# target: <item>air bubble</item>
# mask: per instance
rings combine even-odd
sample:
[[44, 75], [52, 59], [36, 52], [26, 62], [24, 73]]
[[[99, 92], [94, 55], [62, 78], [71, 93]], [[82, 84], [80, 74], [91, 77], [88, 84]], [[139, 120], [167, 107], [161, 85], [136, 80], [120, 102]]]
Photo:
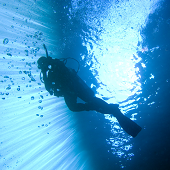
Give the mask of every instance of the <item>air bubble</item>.
[[11, 88], [9, 85], [6, 89], [6, 90], [10, 90]]
[[41, 95], [40, 96], [43, 100], [43, 96]]
[[9, 76], [4, 76], [4, 78], [9, 78]]
[[37, 106], [39, 107], [37, 108], [42, 110], [44, 108], [40, 106]]
[[8, 56], [12, 56], [12, 54], [11, 53], [7, 53]]
[[4, 46], [6, 44], [8, 44], [9, 40], [8, 38], [5, 38], [3, 41]]
[[18, 86], [17, 91], [20, 91], [20, 86]]

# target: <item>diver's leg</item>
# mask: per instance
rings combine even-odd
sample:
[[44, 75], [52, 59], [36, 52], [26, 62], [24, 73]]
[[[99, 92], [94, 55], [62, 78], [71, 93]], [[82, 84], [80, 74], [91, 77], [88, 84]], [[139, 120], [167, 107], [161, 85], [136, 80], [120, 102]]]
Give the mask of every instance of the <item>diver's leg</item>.
[[114, 116], [115, 116], [119, 123], [122, 128], [130, 135], [134, 137], [140, 132], [142, 128], [130, 119], [121, 113], [120, 109], [117, 107], [120, 105], [116, 104], [109, 104], [107, 103], [103, 100], [99, 98], [95, 97], [88, 102], [85, 104], [87, 105], [89, 110], [96, 110], [98, 112], [105, 114], [110, 114]]
[[85, 104], [81, 103], [77, 103], [77, 96], [73, 94], [65, 94], [64, 96], [65, 102], [69, 109], [74, 112], [86, 111], [86, 107], [87, 107]]
[[109, 104], [103, 100], [99, 98], [96, 97], [92, 97], [88, 99], [90, 100], [84, 104], [82, 103], [77, 103], [77, 96], [75, 94], [71, 94], [69, 93], [64, 95], [65, 102], [69, 109], [74, 112], [86, 111], [90, 111], [90, 110], [99, 112], [103, 114], [113, 114], [111, 115], [116, 116], [116, 113], [119, 113], [120, 111], [118, 107], [120, 105], [114, 104]]
[[120, 113], [119, 106], [118, 104], [109, 104], [103, 100], [99, 98], [95, 97], [91, 98], [89, 102], [86, 103], [86, 109], [89, 110], [94, 110], [101, 113], [106, 114], [113, 114], [111, 115], [116, 116], [116, 114]]

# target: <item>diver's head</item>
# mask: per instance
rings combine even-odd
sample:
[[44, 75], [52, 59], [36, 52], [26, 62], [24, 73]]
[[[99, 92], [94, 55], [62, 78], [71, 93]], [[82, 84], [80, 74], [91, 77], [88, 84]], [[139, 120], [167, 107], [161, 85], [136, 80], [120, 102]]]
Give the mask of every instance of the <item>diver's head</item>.
[[39, 58], [37, 62], [38, 66], [38, 68], [42, 70], [43, 71], [47, 71], [48, 69], [48, 58], [43, 56]]

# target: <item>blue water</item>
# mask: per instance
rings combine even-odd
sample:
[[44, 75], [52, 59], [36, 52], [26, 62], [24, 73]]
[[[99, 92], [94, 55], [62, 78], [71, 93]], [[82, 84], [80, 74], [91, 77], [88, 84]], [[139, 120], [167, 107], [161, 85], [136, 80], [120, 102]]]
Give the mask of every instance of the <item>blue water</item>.
[[[91, 0], [87, 1], [75, 0], [49, 0], [10, 0], [6, 1], [0, 0], [0, 21], [1, 25], [0, 32], [0, 45], [1, 49], [0, 56], [0, 98], [1, 102], [0, 121], [0, 169], [4, 170], [8, 169], [65, 170], [117, 170], [121, 169], [130, 170], [169, 170], [170, 153], [169, 140], [170, 129], [169, 125], [170, 77], [170, 41], [170, 15], [169, 11], [170, 5], [169, 0], [145, 0], [141, 1], [133, 0], [104, 0]], [[57, 58], [72, 57], [79, 61], [80, 65], [79, 75], [94, 91], [97, 97], [103, 98], [106, 102], [119, 104], [122, 113], [136, 122], [143, 128], [137, 137], [133, 138], [124, 132], [115, 118], [95, 112], [72, 113], [65, 104], [63, 98], [58, 98], [49, 95], [39, 77], [40, 71], [37, 67], [36, 60], [45, 54], [42, 44], [46, 44], [50, 57]], [[67, 66], [77, 70], [78, 66], [75, 60], [69, 60]]]

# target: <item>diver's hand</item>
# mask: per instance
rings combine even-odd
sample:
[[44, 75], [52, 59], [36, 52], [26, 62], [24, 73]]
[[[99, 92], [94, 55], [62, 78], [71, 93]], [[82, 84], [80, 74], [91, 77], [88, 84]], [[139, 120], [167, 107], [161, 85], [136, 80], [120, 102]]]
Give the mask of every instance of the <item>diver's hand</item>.
[[54, 92], [53, 91], [51, 88], [46, 88], [46, 90], [51, 94], [49, 95], [53, 95]]
[[59, 91], [55, 90], [54, 92], [54, 96], [60, 97], [64, 95], [63, 94], [62, 91]]

